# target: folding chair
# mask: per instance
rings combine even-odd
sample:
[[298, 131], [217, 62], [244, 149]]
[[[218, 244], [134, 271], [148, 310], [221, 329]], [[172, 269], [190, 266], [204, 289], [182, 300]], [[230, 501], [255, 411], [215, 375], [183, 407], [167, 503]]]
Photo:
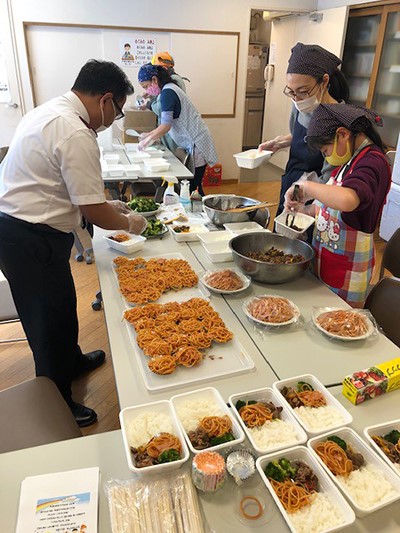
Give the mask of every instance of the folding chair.
[[387, 270], [395, 277], [400, 278], [400, 229], [399, 227], [389, 240], [386, 245], [383, 253], [381, 266], [379, 274], [379, 279], [382, 279], [384, 275], [384, 271]]
[[387, 337], [400, 348], [400, 281], [392, 278], [383, 278], [375, 285], [369, 294], [364, 304], [364, 308], [369, 310]]
[[[16, 322], [20, 322], [17, 311], [15, 307], [10, 288], [9, 284], [3, 273], [0, 270], [0, 324], [7, 324]], [[12, 339], [0, 339], [0, 344], [19, 342], [28, 340], [24, 337], [20, 338]]]

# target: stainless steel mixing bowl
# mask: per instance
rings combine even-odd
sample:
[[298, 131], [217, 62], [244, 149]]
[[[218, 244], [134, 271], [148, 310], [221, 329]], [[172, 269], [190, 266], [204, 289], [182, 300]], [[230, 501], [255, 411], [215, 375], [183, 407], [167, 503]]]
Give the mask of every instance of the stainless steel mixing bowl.
[[[266, 227], [268, 224], [270, 216], [269, 210], [266, 208], [258, 209], [257, 206], [260, 202], [254, 199], [233, 195], [208, 195], [203, 200], [203, 209], [209, 218], [215, 225], [220, 226], [226, 223], [254, 221], [254, 220], [258, 222], [258, 218], [262, 216], [263, 220], [259, 222]], [[254, 210], [242, 213], [238, 213], [226, 212], [227, 209], [238, 207], [254, 206]]]
[[[249, 275], [252, 279], [261, 283], [272, 284], [281, 284], [291, 281], [304, 273], [308, 268], [310, 263], [314, 256], [314, 251], [310, 245], [302, 241], [290, 239], [281, 235], [267, 232], [254, 232], [237, 236], [232, 239], [229, 244], [232, 251], [234, 261], [239, 268], [244, 274]], [[288, 254], [300, 254], [304, 257], [304, 261], [298, 263], [288, 264], [280, 264], [268, 263], [249, 258], [248, 255], [251, 252], [264, 252], [271, 248], [272, 246]]]

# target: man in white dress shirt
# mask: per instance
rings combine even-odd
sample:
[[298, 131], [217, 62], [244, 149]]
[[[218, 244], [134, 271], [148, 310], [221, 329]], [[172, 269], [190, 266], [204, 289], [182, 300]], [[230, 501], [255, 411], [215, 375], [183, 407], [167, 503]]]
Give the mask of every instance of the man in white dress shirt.
[[139, 234], [146, 228], [146, 221], [142, 216], [134, 214], [121, 202], [106, 202], [96, 133], [110, 127], [114, 121], [124, 116], [122, 111], [127, 95], [133, 94], [133, 88], [125, 74], [118, 66], [110, 62], [91, 60], [83, 66], [70, 92], [36, 108], [22, 118], [0, 171], [0, 267], [9, 282], [17, 310], [33, 353], [37, 376], [47, 376], [55, 382], [81, 427], [91, 425], [98, 419], [95, 411], [72, 400], [71, 380], [84, 372], [98, 367], [104, 361], [105, 353], [99, 350], [83, 355], [78, 343], [78, 326], [75, 289], [69, 263], [73, 239], [71, 231], [79, 226], [82, 218], [102, 228], [116, 230], [120, 229]]

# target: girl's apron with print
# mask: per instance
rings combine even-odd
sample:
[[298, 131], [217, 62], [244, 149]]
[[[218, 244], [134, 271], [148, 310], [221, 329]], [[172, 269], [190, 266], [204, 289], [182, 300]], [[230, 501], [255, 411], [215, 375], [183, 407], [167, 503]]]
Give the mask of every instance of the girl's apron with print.
[[181, 112], [179, 117], [173, 120], [169, 133], [171, 137], [178, 146], [187, 150], [187, 152], [193, 156], [194, 149], [201, 153], [207, 163], [212, 166], [217, 162], [217, 156], [211, 134], [208, 128], [202, 119], [199, 113], [187, 96], [183, 90], [173, 83], [168, 83], [162, 89], [171, 89], [178, 95], [181, 105]]
[[[337, 294], [353, 307], [363, 307], [369, 283], [372, 277], [375, 260], [373, 234], [368, 234], [352, 228], [343, 221], [340, 211], [326, 206], [316, 201], [316, 222], [312, 243], [315, 251], [314, 268], [315, 274]], [[367, 146], [348, 164], [340, 168], [336, 175], [331, 177], [327, 184], [334, 186], [341, 186], [343, 177], [347, 170], [351, 173], [356, 163], [371, 147]], [[381, 152], [373, 151], [380, 154], [385, 157]]]

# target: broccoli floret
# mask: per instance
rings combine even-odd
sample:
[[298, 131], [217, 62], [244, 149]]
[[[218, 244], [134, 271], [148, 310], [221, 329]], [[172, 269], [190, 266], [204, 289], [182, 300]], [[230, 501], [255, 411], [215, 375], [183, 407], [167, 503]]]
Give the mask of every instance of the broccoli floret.
[[247, 402], [242, 400], [238, 400], [235, 405], [235, 406], [238, 412], [242, 407], [244, 407], [247, 405], [252, 405], [258, 403], [254, 400], [251, 400], [247, 401]]
[[179, 451], [178, 451], [174, 449], [167, 449], [169, 450], [164, 450], [158, 457], [157, 459], [159, 463], [164, 463], [176, 461], [180, 459], [181, 457]]
[[265, 469], [265, 473], [268, 478], [281, 482], [287, 479], [287, 472], [282, 468], [278, 462], [279, 461], [273, 461], [268, 463]]
[[214, 446], [227, 442], [234, 440], [235, 440], [235, 436], [232, 433], [228, 432], [223, 435], [218, 437], [211, 437], [209, 443], [210, 446]]
[[334, 442], [345, 451], [347, 450], [347, 446], [346, 442], [342, 439], [334, 435], [327, 437], [328, 442], [329, 441], [330, 441]]
[[285, 458], [283, 458], [279, 460], [279, 464], [282, 468], [287, 474], [286, 478], [287, 477], [292, 479], [296, 476], [297, 468], [290, 463], [290, 461]]
[[390, 442], [395, 445], [399, 442], [400, 438], [400, 432], [396, 430], [392, 430], [391, 432], [384, 436], [384, 439], [389, 442]]

